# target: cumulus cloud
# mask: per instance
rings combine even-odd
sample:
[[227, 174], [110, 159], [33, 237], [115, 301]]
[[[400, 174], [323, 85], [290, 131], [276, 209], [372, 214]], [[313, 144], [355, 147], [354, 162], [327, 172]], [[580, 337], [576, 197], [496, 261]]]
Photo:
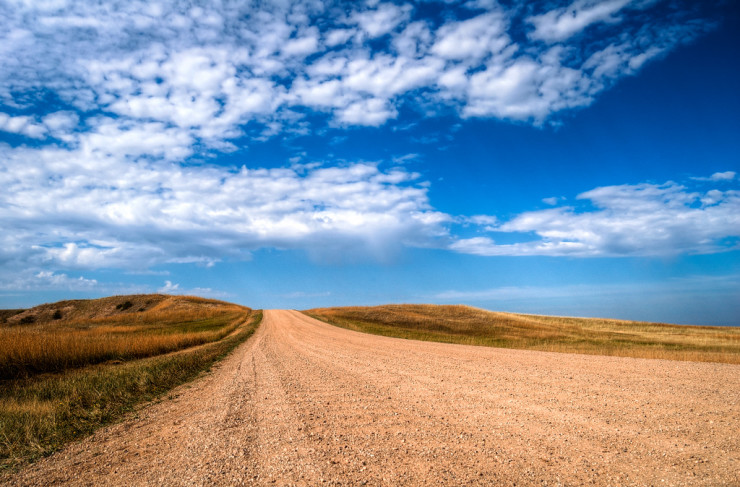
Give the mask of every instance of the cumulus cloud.
[[130, 161], [102, 151], [89, 151], [89, 143], [82, 141], [78, 149], [1, 148], [0, 183], [5, 190], [0, 197], [0, 220], [5, 228], [17, 229], [3, 234], [0, 261], [13, 262], [15, 266], [53, 266], [57, 268], [105, 268], [142, 269], [164, 263], [194, 263], [208, 266], [222, 259], [248, 259], [251, 251], [266, 247], [304, 250], [317, 258], [366, 255], [383, 260], [404, 245], [427, 246], [446, 234], [447, 216], [432, 209], [427, 199], [427, 189], [417, 174], [400, 169], [383, 170], [375, 164], [357, 163], [339, 167], [296, 164], [290, 168], [256, 169], [209, 166], [186, 167], [166, 159]]
[[[523, 242], [499, 244], [488, 235], [462, 239], [451, 244], [450, 248], [459, 252], [480, 255], [542, 255], [583, 257], [598, 256], [663, 256], [687, 253], [711, 253], [736, 249], [740, 240], [740, 189], [694, 191], [673, 181], [662, 184], [648, 183], [601, 187], [580, 194], [577, 199], [590, 202], [591, 208], [579, 209], [567, 206], [523, 213], [488, 230], [507, 234], [522, 235]], [[523, 236], [530, 234], [538, 236], [534, 241]]]
[[337, 118], [340, 123], [348, 125], [354, 125], [377, 126], [381, 125], [389, 119], [396, 116], [397, 111], [381, 98], [366, 98], [353, 102], [349, 105], [337, 110]]
[[[631, 4], [576, 1], [569, 9], [511, 8], [483, 1], [427, 18], [424, 9], [394, 3], [274, 2], [164, 3], [134, 0], [129, 2], [0, 2], [0, 133], [16, 145], [0, 144], [0, 224], [14, 231], [0, 233], [0, 267], [9, 272], [32, 269], [29, 279], [90, 284], [73, 277], [69, 269], [121, 268], [135, 271], [173, 262], [208, 266], [227, 259], [245, 259], [261, 248], [302, 249], [318, 260], [360, 255], [383, 259], [405, 246], [445, 247], [480, 255], [521, 254], [613, 255], [716, 251], [722, 239], [735, 236], [737, 192], [726, 187], [738, 180], [734, 172], [718, 173], [706, 179], [725, 186], [697, 193], [675, 184], [600, 188], [581, 196], [598, 208], [591, 211], [563, 207], [523, 214], [504, 223], [492, 217], [454, 217], [435, 210], [429, 203], [426, 182], [413, 172], [365, 163], [299, 165], [277, 168], [208, 165], [192, 157], [235, 150], [237, 140], [263, 140], [281, 133], [307, 133], [323, 123], [336, 127], [384, 125], [408, 107], [420, 118], [444, 111], [464, 117], [496, 118], [542, 124], [566, 110], [589, 105], [603, 90], [711, 27], [711, 23], [686, 13], [662, 15], [658, 9], [636, 22], [632, 16], [651, 11], [652, 2]], [[462, 221], [489, 231], [539, 234], [540, 241], [498, 245], [489, 236], [455, 240], [447, 226]], [[597, 41], [585, 34], [595, 25], [605, 28]], [[649, 236], [636, 235], [645, 228], [658, 229]], [[518, 34], [533, 26], [529, 40]], [[437, 142], [437, 136], [428, 136], [421, 142]]]
[[167, 280], [164, 285], [157, 290], [157, 292], [162, 293], [174, 293], [178, 291], [179, 289], [179, 284], [177, 283], [173, 284], [171, 281]]
[[436, 40], [430, 51], [443, 58], [454, 60], [467, 60], [474, 61], [500, 51], [510, 43], [506, 30], [507, 26], [504, 16], [499, 12], [480, 15], [464, 21], [445, 23], [436, 33]]
[[621, 19], [614, 15], [631, 3], [636, 3], [631, 0], [577, 0], [568, 6], [551, 10], [545, 13], [529, 17], [527, 21], [534, 26], [534, 30], [529, 34], [530, 38], [551, 42], [564, 40], [582, 31], [591, 25], [601, 22], [617, 22]]
[[399, 25], [408, 19], [412, 7], [408, 5], [398, 6], [392, 3], [382, 3], [374, 9], [365, 11], [357, 12], [352, 15], [353, 21], [360, 26], [363, 31], [371, 38], [375, 38], [389, 33]]
[[97, 280], [93, 279], [87, 279], [81, 276], [76, 278], [71, 278], [64, 274], [63, 273], [57, 274], [50, 271], [40, 271], [35, 276], [36, 278], [47, 286], [69, 289], [89, 289], [97, 286]]
[[75, 291], [85, 291], [98, 290], [99, 286], [98, 281], [94, 279], [89, 279], [82, 276], [75, 277], [71, 277], [65, 273], [49, 271], [34, 271], [24, 270], [11, 276], [6, 275], [0, 278], [0, 290], [27, 291], [50, 290]]
[[79, 117], [75, 112], [67, 111], [60, 111], [58, 112], [54, 112], [47, 115], [43, 118], [43, 123], [52, 135], [62, 137], [68, 136], [71, 131], [79, 124]]
[[335, 29], [326, 33], [325, 38], [325, 43], [329, 48], [334, 47], [345, 43], [357, 33], [354, 29]]
[[40, 124], [31, 117], [25, 116], [11, 116], [4, 113], [0, 113], [0, 131], [8, 132], [23, 135], [32, 138], [41, 138], [45, 136], [47, 131], [43, 124]]
[[300, 56], [304, 57], [317, 51], [319, 47], [318, 35], [318, 29], [314, 28], [306, 29], [306, 32], [301, 33], [298, 37], [291, 39], [285, 44], [281, 50], [283, 53], [289, 56]]
[[[0, 115], [0, 130], [38, 139], [64, 136], [63, 132], [109, 123], [99, 113], [121, 118], [117, 124], [149, 124], [146, 130], [183, 143], [220, 150], [230, 147], [227, 141], [244, 135], [244, 125], [258, 123], [267, 129], [260, 136], [293, 130], [302, 122], [295, 114], [306, 108], [328, 114], [330, 124], [378, 126], [395, 118], [401, 104], [416, 105], [420, 116], [429, 113], [429, 101], [457, 110], [462, 117], [488, 117], [543, 123], [563, 110], [589, 105], [599, 93], [653, 60], [711, 27], [711, 23], [684, 11], [667, 14], [649, 2], [575, 0], [570, 6], [544, 10], [540, 7], [508, 8], [492, 2], [478, 2], [473, 10], [450, 9], [443, 15], [428, 17], [428, 10], [385, 1], [367, 5], [326, 2], [289, 2], [178, 4], [137, 1], [121, 3], [58, 2], [53, 8], [42, 2], [13, 2], [0, 5], [0, 103], [14, 110]], [[50, 95], [80, 118], [29, 118], [23, 110], [43, 111]], [[597, 24], [608, 27], [596, 38], [578, 34]], [[509, 34], [530, 25], [529, 43]], [[366, 107], [372, 111], [367, 118], [357, 113]]]

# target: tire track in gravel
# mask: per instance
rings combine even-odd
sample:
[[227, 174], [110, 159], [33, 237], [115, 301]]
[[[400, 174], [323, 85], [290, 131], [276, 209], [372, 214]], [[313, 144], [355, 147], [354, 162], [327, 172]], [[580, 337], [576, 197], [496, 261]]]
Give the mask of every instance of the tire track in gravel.
[[740, 485], [740, 366], [549, 353], [409, 341], [362, 334], [330, 326], [293, 311], [267, 311], [259, 330], [209, 375], [177, 391], [177, 398], [144, 408], [138, 417], [108, 428], [28, 468], [10, 481], [22, 485], [76, 484], [89, 485], [491, 485]]

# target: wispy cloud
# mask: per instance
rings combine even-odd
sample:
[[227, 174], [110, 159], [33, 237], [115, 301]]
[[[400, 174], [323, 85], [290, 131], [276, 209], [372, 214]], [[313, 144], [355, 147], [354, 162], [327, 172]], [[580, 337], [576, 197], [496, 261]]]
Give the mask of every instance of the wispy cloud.
[[723, 172], [719, 172], [715, 173], [708, 177], [692, 177], [693, 180], [703, 181], [718, 182], [727, 182], [735, 180], [736, 176], [736, 171], [725, 171]]
[[192, 288], [181, 288], [179, 283], [173, 283], [172, 281], [166, 280], [163, 286], [162, 286], [155, 291], [158, 293], [180, 295], [190, 295], [215, 298], [226, 298], [232, 296], [232, 295], [226, 292], [215, 290], [211, 288], [198, 287]]

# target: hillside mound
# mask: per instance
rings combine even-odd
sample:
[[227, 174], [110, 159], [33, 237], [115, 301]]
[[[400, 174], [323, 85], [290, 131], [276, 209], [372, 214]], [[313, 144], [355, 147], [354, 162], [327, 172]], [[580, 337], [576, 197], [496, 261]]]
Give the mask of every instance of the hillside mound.
[[405, 304], [368, 307], [344, 307], [312, 309], [304, 313], [334, 325], [358, 331], [394, 337], [439, 342], [572, 353], [715, 362], [740, 363], [740, 328], [678, 325], [596, 318], [583, 318], [531, 315], [489, 311], [461, 305], [434, 305]]
[[188, 296], [176, 296], [160, 294], [139, 294], [135, 295], [125, 295], [86, 300], [68, 300], [44, 304], [23, 310], [1, 310], [0, 315], [0, 323], [7, 325], [46, 324], [54, 322], [85, 321], [96, 320], [148, 312], [158, 313], [170, 311], [174, 312], [201, 311], [212, 308], [230, 307], [234, 305], [220, 301]]

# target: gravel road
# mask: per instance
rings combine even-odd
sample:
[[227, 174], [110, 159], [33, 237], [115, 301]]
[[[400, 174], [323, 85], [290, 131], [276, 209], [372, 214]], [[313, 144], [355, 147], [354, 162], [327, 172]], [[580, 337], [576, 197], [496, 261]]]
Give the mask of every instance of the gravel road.
[[281, 485], [693, 485], [740, 485], [740, 366], [549, 353], [418, 342], [362, 334], [330, 326], [293, 311], [267, 311], [258, 331], [210, 374], [175, 391], [175, 397], [146, 407], [136, 415], [33, 465], [6, 481], [14, 485]]

